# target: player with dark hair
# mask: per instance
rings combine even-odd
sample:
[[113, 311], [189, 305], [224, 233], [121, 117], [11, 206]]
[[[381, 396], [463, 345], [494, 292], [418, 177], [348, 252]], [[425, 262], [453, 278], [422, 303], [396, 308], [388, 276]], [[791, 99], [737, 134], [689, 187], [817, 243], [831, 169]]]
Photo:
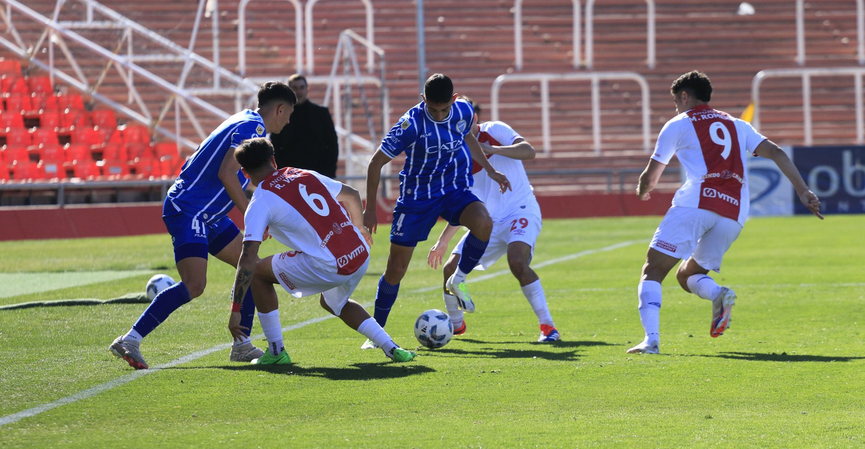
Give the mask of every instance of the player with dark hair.
[[672, 85], [671, 91], [678, 115], [666, 123], [659, 134], [654, 153], [639, 180], [636, 193], [642, 201], [648, 200], [666, 166], [675, 153], [686, 173], [686, 181], [675, 194], [671, 207], [658, 227], [649, 246], [638, 289], [639, 311], [645, 334], [643, 342], [629, 349], [628, 353], [659, 353], [659, 315], [662, 297], [661, 283], [672, 268], [682, 259], [675, 277], [684, 290], [712, 302], [711, 338], [719, 337], [729, 326], [731, 309], [737, 297], [731, 288], [720, 286], [708, 274], [709, 270], [720, 272], [722, 258], [740, 233], [748, 215], [750, 197], [746, 162], [748, 154], [771, 159], [791, 182], [801, 202], [821, 220], [819, 199], [808, 187], [797, 169], [783, 150], [755, 130], [749, 123], [712, 108], [708, 104], [712, 91], [711, 81], [704, 73], [693, 71], [680, 76]]
[[[362, 306], [349, 298], [363, 277], [369, 264], [369, 234], [362, 226], [362, 205], [359, 194], [355, 189], [315, 172], [289, 167], [277, 169], [272, 145], [267, 139], [258, 138], [244, 141], [235, 152], [235, 158], [256, 188], [244, 217], [246, 228], [233, 288], [229, 330], [235, 340], [243, 340], [250, 333], [240, 311], [251, 286], [260, 322], [268, 342], [268, 351], [251, 362], [262, 365], [290, 364], [291, 360], [284, 347], [275, 284], [279, 284], [288, 292], [298, 298], [320, 293], [320, 305], [379, 346], [389, 358], [399, 362], [411, 361], [417, 354], [400, 348]], [[259, 259], [260, 244], [269, 232], [278, 241], [293, 250]]]
[[[390, 251], [385, 271], [380, 279], [376, 296], [374, 317], [383, 328], [397, 296], [400, 283], [405, 274], [416, 244], [427, 239], [430, 231], [440, 216], [451, 224], [466, 226], [470, 232], [464, 244], [464, 251], [458, 267], [447, 283], [448, 290], [455, 295], [462, 309], [473, 313], [474, 306], [465, 284], [466, 275], [471, 272], [486, 249], [492, 229], [492, 220], [483, 203], [470, 191], [473, 181], [471, 169], [473, 159], [481, 166], [502, 192], [510, 188], [507, 177], [494, 169], [484, 155], [476, 138], [471, 134], [474, 116], [473, 108], [467, 101], [457, 99], [451, 80], [443, 74], [434, 74], [425, 81], [422, 101], [404, 114], [384, 138], [369, 163], [367, 177], [367, 201], [363, 223], [373, 234], [377, 228], [376, 201], [382, 167], [404, 151], [406, 155], [403, 169], [400, 173], [400, 194], [394, 210], [390, 238]], [[363, 347], [367, 348], [375, 346], [368, 341]]]
[[[542, 227], [541, 211], [521, 161], [534, 159], [536, 153], [534, 147], [507, 124], [499, 121], [488, 121], [473, 126], [472, 132], [492, 165], [506, 175], [512, 184], [512, 191], [500, 193], [498, 187], [481, 171], [479, 164], [474, 164], [473, 171], [475, 177], [472, 192], [483, 201], [494, 223], [488, 246], [478, 264], [478, 269], [486, 270], [500, 258], [505, 255], [510, 270], [519, 283], [521, 289], [537, 317], [541, 333], [537, 341], [544, 343], [560, 341], [560, 335], [550, 314], [544, 290], [539, 277], [530, 265], [536, 241]], [[429, 252], [428, 263], [434, 270], [442, 263], [449, 241], [458, 231], [460, 227], [448, 224]], [[459, 309], [457, 299], [445, 287], [443, 293], [445, 305], [456, 336], [465, 333], [466, 328], [463, 311]], [[468, 234], [465, 234], [453, 250], [450, 257], [442, 267], [445, 283], [457, 269]], [[474, 107], [475, 121], [479, 121], [480, 106], [467, 97], [460, 96]]]
[[[245, 213], [248, 203], [244, 191], [249, 181], [244, 177], [232, 151], [245, 140], [266, 135], [267, 131], [278, 132], [288, 123], [296, 98], [294, 93], [286, 84], [279, 82], [267, 82], [260, 87], [258, 94], [258, 109], [242, 111], [228, 118], [204, 140], [196, 151], [185, 163], [173, 186], [169, 190], [163, 206], [163, 220], [172, 239], [176, 265], [181, 281], [159, 293], [129, 331], [116, 339], [109, 347], [111, 353], [124, 360], [135, 369], [149, 368], [139, 350], [140, 341], [169, 317], [172, 312], [202, 294], [206, 285], [208, 254], [235, 267], [241, 253], [241, 240], [240, 231], [227, 215], [233, 206]], [[260, 356], [263, 352], [251, 344], [248, 330], [244, 338], [235, 341], [230, 354], [230, 361], [249, 361]], [[245, 327], [251, 329], [254, 316], [254, 304], [251, 295], [246, 295], [241, 313]]]

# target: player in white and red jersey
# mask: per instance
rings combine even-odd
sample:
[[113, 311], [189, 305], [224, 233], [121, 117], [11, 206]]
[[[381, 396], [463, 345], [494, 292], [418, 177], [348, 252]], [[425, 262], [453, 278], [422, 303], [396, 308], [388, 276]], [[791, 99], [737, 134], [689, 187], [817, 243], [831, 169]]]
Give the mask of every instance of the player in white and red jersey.
[[[544, 290], [537, 274], [529, 266], [536, 240], [542, 227], [541, 211], [521, 161], [535, 158], [535, 148], [508, 125], [499, 121], [491, 121], [475, 126], [472, 130], [491, 165], [499, 172], [505, 174], [513, 189], [502, 194], [498, 184], [486, 175], [477, 163], [473, 168], [475, 181], [471, 190], [485, 205], [493, 221], [493, 227], [489, 243], [478, 263], [477, 269], [485, 270], [506, 254], [508, 265], [537, 317], [541, 331], [539, 342], [559, 341], [560, 337], [549, 311]], [[454, 249], [443, 269], [445, 283], [443, 293], [446, 308], [457, 335], [464, 333], [466, 329], [463, 312], [458, 306], [458, 299], [450, 293], [447, 287], [447, 280], [456, 271], [468, 233], [466, 233]], [[448, 225], [430, 251], [427, 263], [435, 270], [441, 264], [449, 242], [460, 227]], [[477, 123], [481, 107], [467, 97], [462, 97], [472, 105], [475, 113], [474, 122]]]
[[[240, 307], [246, 291], [252, 287], [259, 319], [268, 342], [268, 350], [253, 364], [290, 364], [291, 360], [284, 348], [278, 309], [278, 299], [273, 285], [278, 284], [295, 297], [320, 294], [320, 305], [375, 343], [393, 360], [402, 362], [412, 360], [416, 353], [400, 348], [362, 306], [349, 298], [366, 272], [369, 262], [369, 233], [362, 227], [362, 205], [359, 194], [355, 189], [314, 172], [288, 167], [277, 170], [271, 143], [263, 138], [246, 140], [236, 149], [234, 156], [251, 182], [257, 186], [244, 216], [245, 226], [242, 249], [232, 292], [232, 305], [229, 329], [235, 340], [244, 335], [245, 327], [240, 324]], [[258, 253], [260, 245], [268, 233], [281, 243], [294, 250], [260, 259]]]
[[656, 231], [649, 247], [638, 290], [640, 318], [645, 331], [645, 341], [629, 349], [627, 353], [659, 353], [659, 312], [661, 305], [661, 283], [671, 269], [681, 260], [686, 260], [678, 268], [676, 277], [683, 290], [713, 302], [713, 312], [710, 330], [711, 337], [719, 337], [729, 325], [731, 309], [737, 296], [730, 288], [720, 286], [707, 274], [710, 270], [720, 272], [722, 258], [741, 231], [748, 214], [749, 190], [746, 162], [748, 154], [771, 159], [792, 183], [801, 202], [821, 219], [819, 199], [807, 186], [794, 164], [778, 146], [758, 133], [750, 124], [710, 107], [712, 88], [709, 78], [701, 72], [693, 71], [680, 76], [672, 85], [671, 90], [678, 115], [666, 123], [659, 135], [654, 152], [647, 167], [641, 175], [636, 192], [640, 200], [648, 200], [664, 169], [675, 153], [687, 174], [685, 183], [675, 194], [672, 205]]

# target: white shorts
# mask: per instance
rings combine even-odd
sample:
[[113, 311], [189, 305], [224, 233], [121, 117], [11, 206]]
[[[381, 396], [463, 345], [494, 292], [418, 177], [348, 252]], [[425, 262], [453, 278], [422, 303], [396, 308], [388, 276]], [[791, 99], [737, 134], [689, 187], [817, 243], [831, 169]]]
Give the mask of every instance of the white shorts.
[[[476, 269], [481, 270], [487, 269], [491, 266], [500, 258], [507, 253], [508, 244], [515, 242], [523, 242], [530, 246], [533, 252], [535, 244], [542, 227], [542, 220], [540, 208], [535, 200], [526, 205], [526, 209], [520, 209], [513, 212], [505, 218], [494, 222], [489, 243], [482, 257], [479, 261]], [[464, 243], [467, 236], [467, 231], [451, 253], [454, 254], [462, 254]]]
[[741, 232], [742, 226], [735, 220], [721, 216], [714, 212], [698, 208], [680, 207], [671, 207], [660, 224], [653, 237], [649, 247], [665, 254], [680, 259], [694, 258], [695, 262], [705, 269], [720, 272], [721, 263], [724, 255]]
[[336, 274], [336, 266], [331, 267], [321, 261], [301, 252], [289, 251], [272, 256], [272, 267], [274, 275], [284, 289], [297, 298], [322, 293], [327, 304], [336, 315], [340, 315], [342, 309], [364, 276], [369, 264], [369, 257], [358, 270], [349, 275]]

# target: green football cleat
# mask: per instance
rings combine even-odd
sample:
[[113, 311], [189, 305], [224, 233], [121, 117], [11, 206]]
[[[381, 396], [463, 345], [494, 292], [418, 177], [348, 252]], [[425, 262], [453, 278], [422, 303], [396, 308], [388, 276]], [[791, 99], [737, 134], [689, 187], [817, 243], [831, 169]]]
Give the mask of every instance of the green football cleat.
[[465, 282], [456, 282], [455, 274], [448, 278], [446, 286], [449, 293], [457, 298], [458, 306], [466, 312], [471, 313], [475, 312], [475, 306], [469, 293]]
[[290, 357], [286, 350], [282, 350], [279, 355], [275, 356], [270, 353], [270, 351], [265, 351], [263, 355], [256, 359], [252, 360], [252, 365], [287, 365], [292, 364]]
[[397, 347], [392, 350], [392, 352], [388, 355], [394, 362], [407, 362], [413, 360], [418, 355], [414, 352]]

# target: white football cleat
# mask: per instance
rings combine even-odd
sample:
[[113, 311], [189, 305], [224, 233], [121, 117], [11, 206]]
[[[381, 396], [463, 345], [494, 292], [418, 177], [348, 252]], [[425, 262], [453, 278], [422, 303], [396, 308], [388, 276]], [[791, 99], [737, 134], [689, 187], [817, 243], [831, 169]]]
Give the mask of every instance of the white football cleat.
[[637, 345], [625, 351], [630, 354], [636, 353], [653, 354], [659, 354], [659, 341], [649, 341], [648, 339], [644, 339], [644, 341]]
[[379, 346], [369, 339], [368, 339], [362, 344], [361, 348], [362, 350], [373, 349], [379, 349]]
[[716, 338], [722, 335], [727, 328], [729, 328], [731, 311], [737, 297], [734, 291], [726, 287], [721, 287], [719, 294], [713, 301], [713, 312], [710, 333], [711, 337]]

